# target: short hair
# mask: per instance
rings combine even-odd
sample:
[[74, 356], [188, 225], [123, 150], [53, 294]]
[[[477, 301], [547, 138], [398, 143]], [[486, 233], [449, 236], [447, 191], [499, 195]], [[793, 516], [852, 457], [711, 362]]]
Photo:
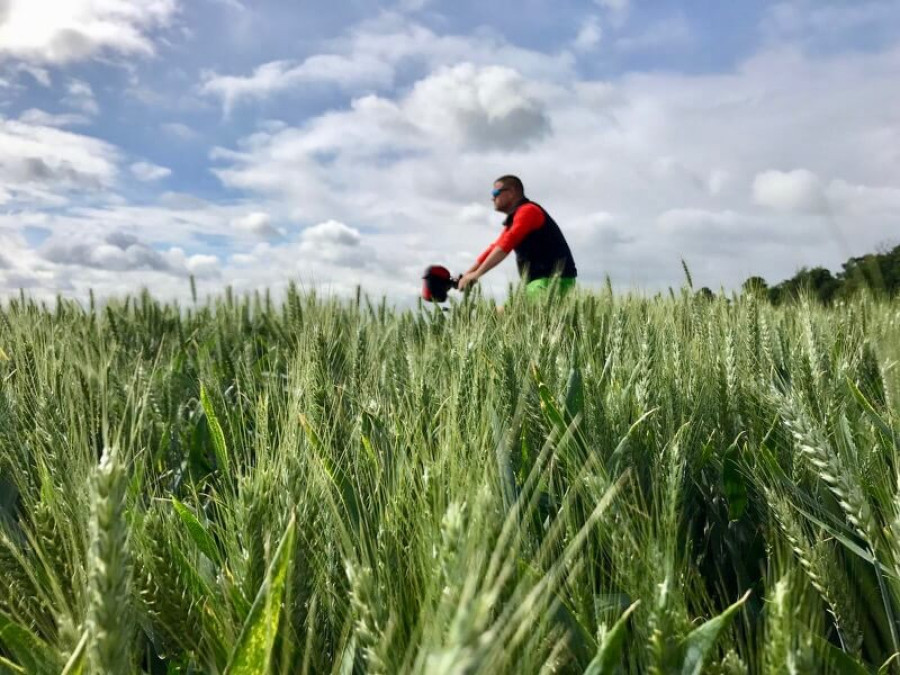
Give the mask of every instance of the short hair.
[[505, 187], [510, 188], [518, 194], [524, 195], [524, 187], [522, 182], [516, 175], [505, 175], [495, 180], [495, 183], [500, 183]]

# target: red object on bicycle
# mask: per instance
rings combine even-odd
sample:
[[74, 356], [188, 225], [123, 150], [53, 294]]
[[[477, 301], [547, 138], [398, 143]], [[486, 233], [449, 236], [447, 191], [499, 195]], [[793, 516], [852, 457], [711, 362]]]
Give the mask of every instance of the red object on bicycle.
[[427, 301], [443, 302], [446, 301], [448, 292], [451, 288], [457, 288], [458, 278], [454, 278], [446, 267], [438, 265], [430, 265], [425, 271], [423, 277], [422, 297]]

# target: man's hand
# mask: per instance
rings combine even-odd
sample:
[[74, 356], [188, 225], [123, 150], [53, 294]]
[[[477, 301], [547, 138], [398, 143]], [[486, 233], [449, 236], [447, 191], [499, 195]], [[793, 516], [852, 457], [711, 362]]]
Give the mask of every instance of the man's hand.
[[458, 290], [463, 291], [469, 286], [477, 281], [479, 277], [475, 272], [471, 272], [463, 275], [459, 280], [457, 286]]

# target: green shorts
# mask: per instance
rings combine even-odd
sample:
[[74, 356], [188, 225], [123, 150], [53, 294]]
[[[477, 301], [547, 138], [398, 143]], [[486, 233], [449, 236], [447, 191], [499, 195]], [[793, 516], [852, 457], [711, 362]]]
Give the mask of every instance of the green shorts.
[[575, 287], [576, 277], [561, 277], [557, 279], [547, 277], [534, 280], [526, 284], [526, 295], [530, 298], [537, 298], [548, 292], [554, 282], [559, 284], [560, 295], [564, 295], [570, 291]]

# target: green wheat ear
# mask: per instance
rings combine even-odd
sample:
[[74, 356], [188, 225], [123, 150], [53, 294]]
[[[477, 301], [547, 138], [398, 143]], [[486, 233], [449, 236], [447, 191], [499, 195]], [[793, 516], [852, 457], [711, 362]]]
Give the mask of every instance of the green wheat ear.
[[130, 673], [135, 671], [133, 625], [131, 601], [131, 564], [128, 546], [128, 527], [125, 515], [126, 475], [116, 448], [105, 448], [95, 473], [93, 506], [91, 513], [91, 543], [88, 561], [89, 571], [88, 615], [86, 624], [89, 637], [88, 663], [90, 673]]

